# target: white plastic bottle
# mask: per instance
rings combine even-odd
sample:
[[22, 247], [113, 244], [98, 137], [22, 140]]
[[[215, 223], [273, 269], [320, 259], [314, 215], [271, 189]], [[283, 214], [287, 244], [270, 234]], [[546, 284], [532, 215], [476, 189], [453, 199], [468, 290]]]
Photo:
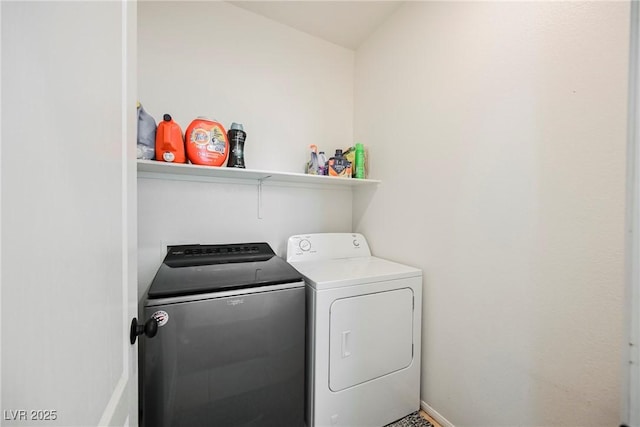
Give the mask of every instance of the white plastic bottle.
[[153, 117], [147, 113], [138, 101], [137, 106], [138, 123], [137, 121], [137, 158], [147, 160], [154, 159], [155, 155], [156, 123]]

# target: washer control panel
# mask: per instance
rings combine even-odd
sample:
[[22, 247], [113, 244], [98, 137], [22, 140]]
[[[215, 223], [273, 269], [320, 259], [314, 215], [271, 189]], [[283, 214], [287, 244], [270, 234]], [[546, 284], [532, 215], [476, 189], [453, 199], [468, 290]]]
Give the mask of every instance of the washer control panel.
[[371, 256], [370, 249], [364, 236], [358, 233], [316, 233], [318, 234], [297, 235], [291, 236], [288, 241], [287, 250], [287, 261], [307, 261]]
[[300, 250], [305, 251], [309, 251], [311, 248], [311, 242], [307, 239], [301, 239], [299, 242], [298, 247], [299, 245]]

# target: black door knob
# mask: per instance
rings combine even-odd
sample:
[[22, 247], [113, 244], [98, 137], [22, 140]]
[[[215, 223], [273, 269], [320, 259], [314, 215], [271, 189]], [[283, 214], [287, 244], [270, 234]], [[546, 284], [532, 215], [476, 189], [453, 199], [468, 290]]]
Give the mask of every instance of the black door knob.
[[144, 325], [138, 324], [137, 318], [133, 318], [131, 323], [130, 336], [130, 343], [134, 344], [138, 336], [143, 334], [152, 339], [157, 334], [158, 328], [158, 323], [156, 319], [152, 317], [147, 321]]

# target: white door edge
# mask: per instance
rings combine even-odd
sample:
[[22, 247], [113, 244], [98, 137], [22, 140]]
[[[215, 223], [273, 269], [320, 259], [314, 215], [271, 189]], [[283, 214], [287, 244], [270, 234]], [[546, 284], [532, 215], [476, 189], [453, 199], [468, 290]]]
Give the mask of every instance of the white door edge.
[[[2, 319], [2, 244], [0, 238], [0, 319]], [[2, 236], [2, 198], [0, 194], [0, 236]], [[2, 404], [2, 381], [0, 381], [0, 408], [5, 408]], [[2, 163], [2, 139], [0, 136], [0, 166]], [[2, 378], [2, 351], [0, 351], [0, 378]], [[2, 4], [0, 1], [0, 31], [2, 26]], [[2, 122], [1, 118], [2, 116], [2, 107], [0, 102], [0, 134], [1, 136]], [[2, 55], [1, 42], [0, 45], [0, 70], [2, 70]], [[0, 193], [1, 195], [2, 183], [2, 175], [0, 172]], [[0, 83], [0, 99], [2, 99], [2, 86]], [[0, 343], [2, 342], [2, 338], [1, 327], [0, 330]]]
[[121, 183], [122, 219], [122, 278], [121, 282], [122, 290], [122, 327], [123, 333], [122, 372], [97, 426], [124, 426], [129, 424], [132, 411], [137, 411], [136, 401], [131, 401], [131, 396], [137, 396], [137, 391], [133, 393], [130, 389], [132, 385], [131, 376], [138, 374], [129, 367], [137, 365], [135, 348], [130, 345], [128, 341], [130, 324], [132, 317], [136, 316], [137, 306], [130, 304], [130, 287], [137, 292], [137, 284], [130, 271], [131, 264], [130, 260], [132, 244], [135, 248], [135, 239], [136, 229], [133, 225], [136, 220], [135, 209], [131, 202], [131, 193], [135, 185], [136, 166], [129, 146], [132, 141], [130, 128], [132, 124], [129, 116], [132, 110], [131, 103], [131, 71], [129, 42], [131, 43], [131, 24], [135, 30], [135, 18], [130, 7], [136, 7], [136, 1], [121, 0], [121, 44], [122, 54], [121, 77], [121, 118], [122, 122], [121, 135], [122, 177]]
[[124, 372], [120, 378], [98, 424], [100, 426], [125, 425], [125, 420], [128, 421], [129, 415], [128, 410], [128, 390], [129, 382], [128, 373]]
[[621, 419], [622, 423], [632, 427], [640, 427], [640, 269], [640, 199], [639, 195], [640, 187], [639, 177], [640, 167], [640, 55], [640, 4], [636, 1], [632, 1], [630, 5], [629, 84], [628, 113], [627, 169], [626, 226], [626, 308], [625, 319], [627, 330], [625, 346], [623, 352], [623, 392], [621, 406], [622, 410]]

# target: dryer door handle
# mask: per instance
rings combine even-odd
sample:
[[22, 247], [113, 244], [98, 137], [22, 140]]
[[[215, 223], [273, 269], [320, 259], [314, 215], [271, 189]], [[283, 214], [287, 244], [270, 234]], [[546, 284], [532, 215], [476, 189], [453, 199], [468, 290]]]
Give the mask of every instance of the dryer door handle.
[[342, 332], [342, 358], [345, 358], [351, 356], [351, 352], [349, 350], [349, 344], [350, 342], [349, 337], [352, 331], [348, 330]]

